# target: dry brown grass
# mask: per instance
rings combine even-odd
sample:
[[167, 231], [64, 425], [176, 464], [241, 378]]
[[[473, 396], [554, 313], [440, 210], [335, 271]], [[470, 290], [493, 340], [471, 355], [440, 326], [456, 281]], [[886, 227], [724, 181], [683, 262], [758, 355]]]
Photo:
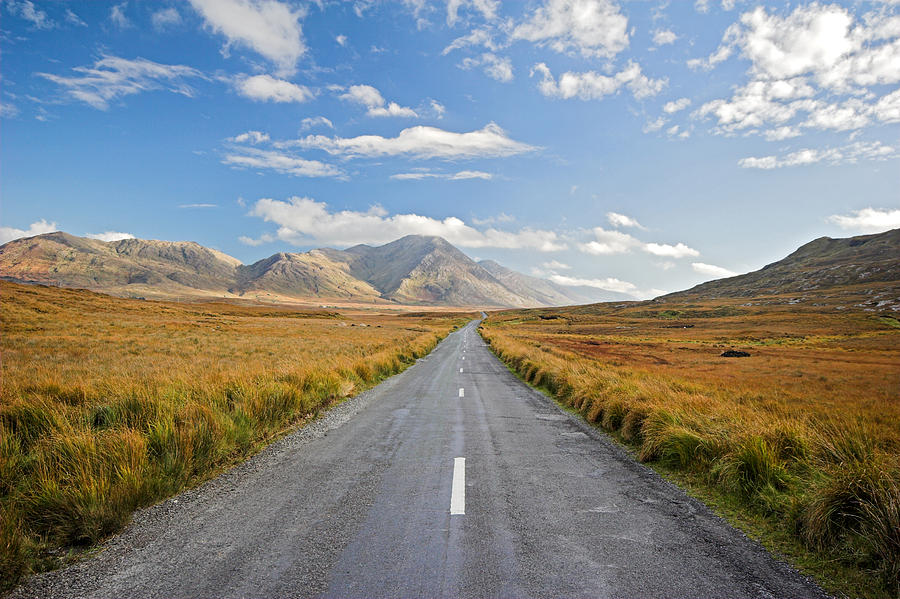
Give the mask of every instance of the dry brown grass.
[[[860, 572], [872, 582], [859, 594], [878, 595], [900, 593], [900, 493], [900, 322], [895, 314], [836, 308], [829, 300], [790, 305], [782, 297], [759, 301], [746, 300], [671, 304], [648, 302], [549, 310], [514, 311], [490, 315], [482, 331], [496, 353], [529, 382], [543, 387], [591, 421], [634, 446], [639, 459], [689, 474], [783, 528], [787, 521], [805, 546]], [[724, 358], [719, 355], [731, 347], [751, 353], [749, 358]]]
[[2, 384], [0, 406], [0, 587], [11, 585], [24, 573], [57, 565], [60, 548], [93, 543], [121, 527], [133, 511], [201, 481], [342, 398], [354, 394], [405, 368], [433, 348], [439, 339], [471, 316], [460, 314], [385, 314], [211, 304], [186, 304], [118, 299], [89, 292], [1, 283], [0, 314], [2, 321]]

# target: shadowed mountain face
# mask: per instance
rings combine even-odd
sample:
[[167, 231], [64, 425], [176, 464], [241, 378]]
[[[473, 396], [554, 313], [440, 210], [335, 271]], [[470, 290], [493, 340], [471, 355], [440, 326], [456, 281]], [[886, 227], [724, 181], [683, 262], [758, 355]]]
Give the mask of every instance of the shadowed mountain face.
[[0, 274], [4, 279], [90, 289], [116, 295], [172, 298], [205, 296], [332, 300], [363, 302], [458, 306], [525, 307], [583, 303], [589, 299], [542, 279], [524, 276], [492, 262], [476, 263], [441, 237], [408, 236], [379, 247], [360, 245], [344, 250], [320, 249], [302, 253], [280, 253], [246, 266], [234, 258], [191, 242], [172, 242], [131, 239], [106, 243], [59, 232], [11, 241], [0, 248]]
[[830, 288], [864, 284], [877, 284], [882, 287], [894, 285], [900, 287], [900, 228], [882, 233], [838, 239], [822, 237], [804, 245], [785, 258], [748, 274], [703, 283], [688, 290], [667, 295], [659, 299], [672, 299], [694, 297], [701, 299], [710, 299], [728, 297], [746, 297], [792, 293], [809, 293]]

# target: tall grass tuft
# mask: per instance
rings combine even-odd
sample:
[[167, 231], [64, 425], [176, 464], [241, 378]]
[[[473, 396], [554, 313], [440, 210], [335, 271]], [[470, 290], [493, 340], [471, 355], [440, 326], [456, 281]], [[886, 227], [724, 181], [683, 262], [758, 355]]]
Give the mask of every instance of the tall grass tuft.
[[122, 300], [85, 292], [1, 283], [0, 308], [4, 333], [0, 340], [3, 356], [0, 395], [0, 590], [15, 583], [22, 575], [59, 564], [58, 549], [93, 544], [121, 528], [135, 509], [147, 506], [201, 481], [250, 454], [269, 441], [344, 398], [398, 372], [431, 350], [445, 334], [469, 318], [465, 315], [420, 315], [410, 327], [411, 317], [355, 315], [379, 326], [351, 327], [334, 315], [220, 305], [193, 305]]

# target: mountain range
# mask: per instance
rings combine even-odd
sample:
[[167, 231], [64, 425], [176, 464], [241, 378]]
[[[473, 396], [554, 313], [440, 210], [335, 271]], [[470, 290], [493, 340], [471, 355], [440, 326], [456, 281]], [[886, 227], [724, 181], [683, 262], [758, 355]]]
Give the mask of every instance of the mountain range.
[[[194, 243], [129, 239], [107, 242], [57, 232], [14, 240], [0, 247], [0, 279], [89, 289], [119, 296], [167, 299], [214, 298], [242, 298], [256, 301], [370, 305], [412, 305], [509, 308], [561, 306], [627, 298], [592, 289], [564, 287], [547, 280], [524, 275], [488, 259], [476, 262], [441, 237], [411, 235], [378, 247], [359, 245], [343, 250], [323, 248], [300, 253], [278, 253], [249, 265], [223, 253]], [[662, 296], [657, 301], [755, 297], [791, 294], [811, 296], [833, 293], [838, 287], [851, 294], [865, 293], [873, 305], [900, 310], [900, 228], [882, 233], [839, 239], [824, 237], [809, 242], [785, 258], [750, 273], [703, 283], [687, 290]]]
[[235, 258], [192, 242], [177, 242], [131, 239], [107, 242], [56, 232], [11, 241], [0, 247], [0, 272], [6, 280], [81, 288], [128, 297], [179, 298], [204, 297], [244, 298], [269, 301], [309, 300], [346, 303], [498, 307], [535, 307], [586, 303], [603, 299], [588, 290], [576, 290], [513, 271], [489, 260], [476, 262], [442, 238], [411, 235], [378, 247], [359, 245], [343, 250], [324, 248], [301, 253], [280, 253], [246, 266]]

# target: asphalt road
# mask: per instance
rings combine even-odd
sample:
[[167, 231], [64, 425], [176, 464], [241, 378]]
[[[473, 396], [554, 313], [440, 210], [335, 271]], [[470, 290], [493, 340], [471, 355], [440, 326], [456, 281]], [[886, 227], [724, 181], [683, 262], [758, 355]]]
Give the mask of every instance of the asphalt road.
[[311, 425], [277, 443], [244, 464], [202, 486], [137, 514], [132, 524], [94, 556], [67, 569], [36, 577], [12, 593], [18, 597], [544, 597], [825, 597], [822, 591], [625, 453], [601, 435], [516, 379], [493, 355], [477, 334], [475, 321], [448, 337], [427, 358], [376, 388], [342, 404]]

